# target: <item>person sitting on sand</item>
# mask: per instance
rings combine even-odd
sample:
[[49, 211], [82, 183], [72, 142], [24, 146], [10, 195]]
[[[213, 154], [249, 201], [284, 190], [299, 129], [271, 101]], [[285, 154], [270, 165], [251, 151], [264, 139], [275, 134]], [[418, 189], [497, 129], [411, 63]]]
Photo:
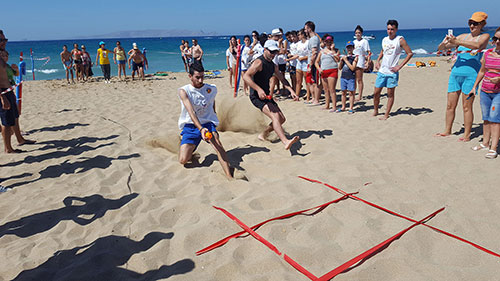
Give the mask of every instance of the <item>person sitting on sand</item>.
[[[471, 133], [474, 115], [473, 114], [473, 106], [474, 96], [466, 97], [471, 91], [481, 66], [482, 53], [468, 53], [464, 52], [457, 55], [456, 61], [452, 68], [448, 83], [447, 98], [447, 106], [445, 120], [445, 128], [444, 132], [435, 135], [445, 137], [451, 135], [451, 131], [455, 116], [455, 111], [461, 95], [462, 99], [464, 118], [464, 133], [463, 137], [459, 138], [459, 141], [470, 141], [470, 137]], [[483, 28], [486, 24], [487, 14], [482, 12], [475, 12], [468, 21], [470, 33], [465, 33], [457, 36], [447, 35], [439, 45], [438, 50], [457, 48], [457, 51], [462, 51], [481, 50], [487, 47], [489, 38], [489, 34], [481, 32]]]
[[137, 75], [143, 80], [144, 80], [144, 67], [145, 59], [144, 55], [138, 48], [136, 43], [133, 43], [133, 49], [131, 53], [130, 54], [128, 61], [128, 66], [129, 70], [131, 68], [130, 63], [132, 60], [132, 80], [134, 80], [135, 74], [137, 71]]
[[[399, 71], [406, 65], [413, 55], [412, 51], [403, 36], [397, 36], [398, 26], [398, 22], [395, 20], [389, 20], [387, 23], [387, 34], [389, 35], [382, 40], [382, 49], [378, 57], [376, 64], [378, 71], [374, 92], [374, 111], [373, 116], [377, 116], [379, 107], [381, 91], [385, 86], [387, 89], [388, 98], [385, 115], [378, 119], [383, 120], [388, 119], [395, 99], [395, 90], [398, 85], [399, 75]], [[404, 49], [407, 55], [403, 62], [399, 64], [399, 59]]]
[[284, 145], [287, 151], [293, 144], [299, 140], [298, 135], [289, 140], [285, 135], [282, 125], [286, 120], [284, 115], [270, 94], [270, 78], [274, 75], [282, 82], [286, 89], [290, 92], [293, 99], [298, 101], [298, 96], [281, 74], [277, 66], [273, 62], [273, 58], [278, 54], [280, 49], [277, 42], [273, 40], [266, 40], [264, 47], [264, 54], [256, 59], [252, 64], [243, 77], [244, 81], [250, 86], [250, 99], [253, 105], [263, 112], [267, 116], [271, 119], [271, 123], [259, 136], [259, 140], [266, 140], [267, 136], [274, 130]]
[[70, 84], [69, 77], [69, 73], [71, 72], [72, 83], [73, 82], [74, 83], [73, 63], [72, 57], [70, 52], [67, 49], [67, 45], [63, 45], [63, 50], [60, 54], [61, 60], [62, 63], [66, 73], [67, 83]]
[[227, 177], [233, 179], [233, 169], [231, 169], [228, 162], [226, 153], [220, 140], [216, 127], [219, 123], [215, 110], [215, 98], [217, 94], [217, 89], [215, 85], [204, 83], [204, 69], [202, 65], [198, 63], [194, 63], [190, 66], [188, 76], [191, 81], [191, 83], [179, 88], [179, 96], [181, 103], [181, 112], [178, 123], [182, 138], [179, 154], [179, 163], [185, 164], [192, 159], [193, 153], [202, 140], [209, 142], [216, 152], [220, 163]]

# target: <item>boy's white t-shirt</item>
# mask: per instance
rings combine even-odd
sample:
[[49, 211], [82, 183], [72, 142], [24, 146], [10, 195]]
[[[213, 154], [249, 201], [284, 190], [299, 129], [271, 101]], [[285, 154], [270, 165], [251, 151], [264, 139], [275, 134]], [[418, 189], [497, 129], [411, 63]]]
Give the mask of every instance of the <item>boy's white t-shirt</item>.
[[[190, 84], [189, 84], [179, 88], [179, 92], [182, 88], [186, 92], [189, 99], [193, 107], [195, 113], [201, 124], [211, 122], [218, 127], [219, 121], [215, 112], [214, 109], [215, 98], [217, 93], [217, 89], [215, 85], [209, 84], [205, 84], [200, 88], [196, 88]], [[194, 124], [189, 114], [182, 101], [180, 99], [181, 107], [181, 113], [179, 117], [178, 123], [179, 129], [183, 129], [185, 124]]]

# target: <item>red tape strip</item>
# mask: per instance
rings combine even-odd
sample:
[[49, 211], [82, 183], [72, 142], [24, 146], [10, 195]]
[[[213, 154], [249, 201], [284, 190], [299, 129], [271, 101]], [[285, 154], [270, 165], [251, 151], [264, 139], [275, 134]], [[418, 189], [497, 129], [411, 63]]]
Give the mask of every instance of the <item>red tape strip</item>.
[[329, 280], [348, 269], [362, 260], [366, 259], [370, 257], [381, 249], [387, 246], [413, 228], [418, 225], [423, 224], [423, 222], [428, 220], [432, 218], [440, 212], [446, 208], [441, 208], [423, 219], [417, 222], [388, 239], [366, 251], [345, 263], [324, 275], [319, 278], [318, 281], [324, 281]]
[[276, 247], [264, 238], [258, 234], [240, 220], [230, 213], [224, 209], [213, 206], [217, 209], [223, 212], [223, 213], [234, 221], [242, 228], [256, 239], [265, 245], [275, 253], [280, 256], [284, 255], [284, 260], [300, 272], [312, 280], [317, 280], [317, 277], [308, 271], [288, 256], [286, 254], [282, 254]]
[[[352, 195], [340, 189], [325, 183], [321, 182], [317, 180], [311, 179], [301, 176], [299, 178], [312, 182], [322, 184], [344, 195], [348, 196], [353, 199], [358, 200], [373, 207], [377, 208], [388, 213], [407, 220], [416, 223], [417, 221], [413, 219], [397, 213], [388, 209], [382, 207], [371, 202], [365, 200], [354, 195]], [[427, 224], [423, 223], [421, 224], [436, 231], [443, 234], [456, 239], [460, 241], [468, 244], [480, 250], [489, 254], [500, 258], [500, 254], [496, 253], [477, 244], [472, 242], [453, 234]]]
[[[267, 220], [255, 225], [251, 227], [252, 230], [256, 230], [265, 224], [272, 221], [284, 219], [303, 214], [312, 210], [318, 209], [309, 215], [314, 215], [320, 212], [324, 209], [331, 204], [339, 202], [348, 198], [350, 194], [346, 194], [339, 198], [329, 202], [322, 204], [318, 206], [303, 210], [287, 214], [273, 218]], [[245, 235], [248, 231], [242, 231], [226, 237], [203, 249], [196, 252], [196, 255], [200, 255], [222, 246], [226, 244], [229, 240]]]

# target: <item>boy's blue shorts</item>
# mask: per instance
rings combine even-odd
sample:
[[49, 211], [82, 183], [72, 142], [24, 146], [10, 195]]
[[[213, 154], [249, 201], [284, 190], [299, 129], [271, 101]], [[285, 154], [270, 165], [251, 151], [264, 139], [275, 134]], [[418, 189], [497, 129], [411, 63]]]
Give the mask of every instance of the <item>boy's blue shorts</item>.
[[[185, 124], [183, 129], [181, 133], [182, 138], [181, 142], [181, 146], [184, 144], [193, 144], [197, 147], [201, 141], [202, 139], [201, 133], [199, 129], [193, 124]], [[202, 124], [202, 127], [206, 128], [212, 133], [216, 132], [216, 126], [211, 122], [207, 122], [209, 123]]]

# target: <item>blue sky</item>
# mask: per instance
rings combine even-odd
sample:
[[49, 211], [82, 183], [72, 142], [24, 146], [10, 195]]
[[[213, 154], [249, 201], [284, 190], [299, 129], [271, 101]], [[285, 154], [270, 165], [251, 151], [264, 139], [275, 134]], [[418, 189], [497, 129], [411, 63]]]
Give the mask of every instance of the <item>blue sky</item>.
[[[147, 2], [126, 0], [106, 1], [85, 0], [81, 1], [41, 0], [26, 0], [20, 6], [17, 1], [2, 1], [2, 14], [0, 26], [10, 40], [38, 40], [67, 39], [83, 36], [99, 35], [119, 31], [155, 29], [184, 29], [197, 31], [214, 32], [221, 34], [245, 34], [253, 30], [269, 32], [275, 27], [281, 27], [285, 30], [298, 29], [308, 20], [315, 21], [318, 31], [342, 31], [353, 30], [358, 23], [368, 30], [377, 30], [384, 29], [386, 20], [390, 18], [398, 19], [401, 29], [441, 27], [466, 27], [467, 20], [474, 11], [483, 11], [489, 14], [488, 26], [495, 27], [500, 26], [500, 10], [496, 1], [465, 1], [461, 0], [451, 1], [428, 0], [414, 1], [369, 1], [365, 0], [351, 1], [296, 0], [274, 1], [200, 1], [196, 0], [184, 1], [151, 1]], [[387, 6], [392, 2], [394, 6]]]

